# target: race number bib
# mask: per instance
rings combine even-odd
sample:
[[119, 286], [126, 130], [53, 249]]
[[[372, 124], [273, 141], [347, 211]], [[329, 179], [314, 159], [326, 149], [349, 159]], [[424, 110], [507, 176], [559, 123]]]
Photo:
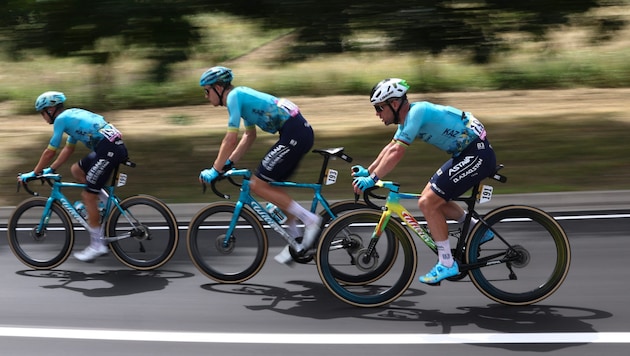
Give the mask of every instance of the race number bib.
[[122, 133], [111, 124], [107, 124], [107, 125], [99, 130], [99, 131], [104, 137], [106, 139], [111, 142], [114, 142], [122, 138]]
[[485, 139], [486, 133], [484, 125], [470, 113], [467, 113], [466, 116], [468, 120], [468, 121], [466, 126], [470, 129], [481, 139]]
[[287, 112], [292, 117], [296, 116], [299, 112], [299, 107], [288, 99], [287, 99], [282, 98], [277, 101], [277, 106], [281, 108]]

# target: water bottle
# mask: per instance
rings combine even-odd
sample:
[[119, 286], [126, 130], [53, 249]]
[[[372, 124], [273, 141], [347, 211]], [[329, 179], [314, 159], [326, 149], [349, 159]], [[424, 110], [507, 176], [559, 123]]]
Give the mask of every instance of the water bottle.
[[73, 205], [74, 207], [81, 216], [85, 219], [87, 219], [87, 212], [84, 205], [81, 201], [76, 201]]
[[[81, 216], [85, 219], [87, 219], [88, 215], [87, 216], [87, 211], [82, 201], [76, 201], [73, 205], [74, 207]], [[104, 203], [99, 201], [98, 206], [99, 215], [103, 215], [105, 208], [105, 207]]]
[[266, 209], [270, 214], [278, 223], [282, 224], [286, 222], [287, 221], [287, 217], [277, 206], [272, 203], [267, 203], [266, 208]]

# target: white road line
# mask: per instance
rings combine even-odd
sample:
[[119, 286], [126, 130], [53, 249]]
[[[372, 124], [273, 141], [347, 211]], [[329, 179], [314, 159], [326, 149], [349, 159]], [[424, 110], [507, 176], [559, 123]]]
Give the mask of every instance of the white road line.
[[91, 329], [53, 328], [0, 327], [0, 337], [19, 337], [65, 339], [132, 341], [185, 343], [223, 343], [246, 344], [315, 344], [328, 345], [332, 344], [349, 345], [388, 344], [508, 344], [517, 343], [521, 344], [542, 343], [560, 344], [603, 343], [630, 343], [630, 332], [613, 332], [555, 333], [464, 333], [442, 334], [323, 334], [314, 333], [304, 334], [269, 334], [247, 333], [214, 333], [122, 330]]

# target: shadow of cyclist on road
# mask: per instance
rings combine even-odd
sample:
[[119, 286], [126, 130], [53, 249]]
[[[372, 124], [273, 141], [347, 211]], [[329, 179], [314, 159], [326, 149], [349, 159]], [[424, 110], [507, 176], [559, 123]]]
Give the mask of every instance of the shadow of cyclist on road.
[[16, 273], [23, 276], [56, 280], [57, 284], [42, 285], [41, 288], [52, 289], [63, 289], [75, 292], [79, 292], [88, 297], [105, 297], [129, 295], [161, 290], [169, 284], [171, 279], [192, 277], [194, 275], [186, 272], [161, 270], [151, 271], [123, 270], [106, 270], [94, 273], [90, 273], [62, 270], [41, 271], [29, 270], [17, 271]]
[[[435, 309], [422, 309], [417, 307], [417, 303], [409, 300], [410, 296], [425, 295], [423, 291], [411, 287], [403, 297], [388, 305], [376, 308], [364, 308], [354, 307], [338, 300], [325, 288], [320, 283], [291, 280], [288, 284], [304, 287], [298, 290], [289, 290], [285, 288], [256, 284], [227, 285], [223, 284], [206, 284], [201, 287], [208, 291], [255, 297], [247, 299], [243, 302], [247, 309], [255, 311], [272, 311], [286, 315], [323, 320], [354, 318], [395, 322], [410, 322], [411, 329], [407, 328], [408, 332], [418, 333], [447, 334], [462, 332], [472, 327], [494, 333], [591, 333], [596, 331], [587, 320], [611, 318], [612, 314], [605, 311], [586, 308], [547, 305], [513, 306], [490, 304], [484, 307], [459, 307], [460, 312], [445, 313]], [[581, 345], [577, 343], [545, 343], [539, 344], [484, 343], [483, 346], [518, 351], [551, 351]], [[252, 300], [260, 301], [255, 305], [251, 305]]]

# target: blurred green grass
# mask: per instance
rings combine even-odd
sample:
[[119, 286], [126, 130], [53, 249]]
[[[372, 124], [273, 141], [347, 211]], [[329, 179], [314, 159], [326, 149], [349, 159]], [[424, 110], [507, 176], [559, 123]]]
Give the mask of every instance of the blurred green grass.
[[[502, 123], [492, 122], [486, 125], [490, 134], [489, 138], [497, 153], [498, 161], [506, 166], [502, 172], [509, 178], [506, 184], [491, 182], [496, 194], [538, 192], [628, 189], [630, 176], [627, 154], [630, 150], [630, 141], [624, 135], [630, 131], [630, 123], [604, 119], [596, 120], [554, 116], [553, 119], [536, 117]], [[214, 132], [209, 134], [172, 137], [126, 135], [125, 140], [137, 167], [123, 169], [128, 175], [128, 184], [119, 190], [120, 195], [147, 194], [155, 195], [168, 203], [200, 203], [221, 200], [209, 190], [204, 195], [197, 179], [200, 170], [208, 166], [214, 158], [224, 132]], [[330, 167], [340, 172], [337, 183], [324, 188], [325, 197], [331, 200], [352, 198], [350, 168], [352, 164], [368, 165], [391, 138], [392, 132], [357, 131], [350, 134], [317, 134], [314, 148], [345, 147], [346, 151], [354, 160], [351, 165], [341, 160], [331, 161]], [[447, 159], [448, 155], [422, 142], [417, 142], [410, 146], [404, 159], [387, 178], [401, 183], [404, 191], [419, 191], [437, 168]], [[322, 161], [320, 155], [309, 152], [292, 180], [300, 182], [316, 182]], [[258, 140], [239, 164], [240, 168], [254, 169], [276, 136], [259, 135]], [[33, 167], [41, 153], [41, 144], [9, 151], [20, 164], [7, 172], [17, 172], [25, 167]], [[24, 192], [17, 193], [15, 180], [4, 178], [0, 183], [3, 199], [12, 206], [28, 197]], [[218, 186], [235, 197], [238, 191], [225, 181]], [[308, 199], [311, 195], [305, 191], [294, 189], [290, 192], [298, 199]], [[69, 163], [59, 171], [70, 180]], [[83, 147], [78, 147], [71, 161], [85, 153]], [[43, 136], [36, 142], [46, 142], [49, 136]], [[37, 184], [38, 189], [47, 190]]]

